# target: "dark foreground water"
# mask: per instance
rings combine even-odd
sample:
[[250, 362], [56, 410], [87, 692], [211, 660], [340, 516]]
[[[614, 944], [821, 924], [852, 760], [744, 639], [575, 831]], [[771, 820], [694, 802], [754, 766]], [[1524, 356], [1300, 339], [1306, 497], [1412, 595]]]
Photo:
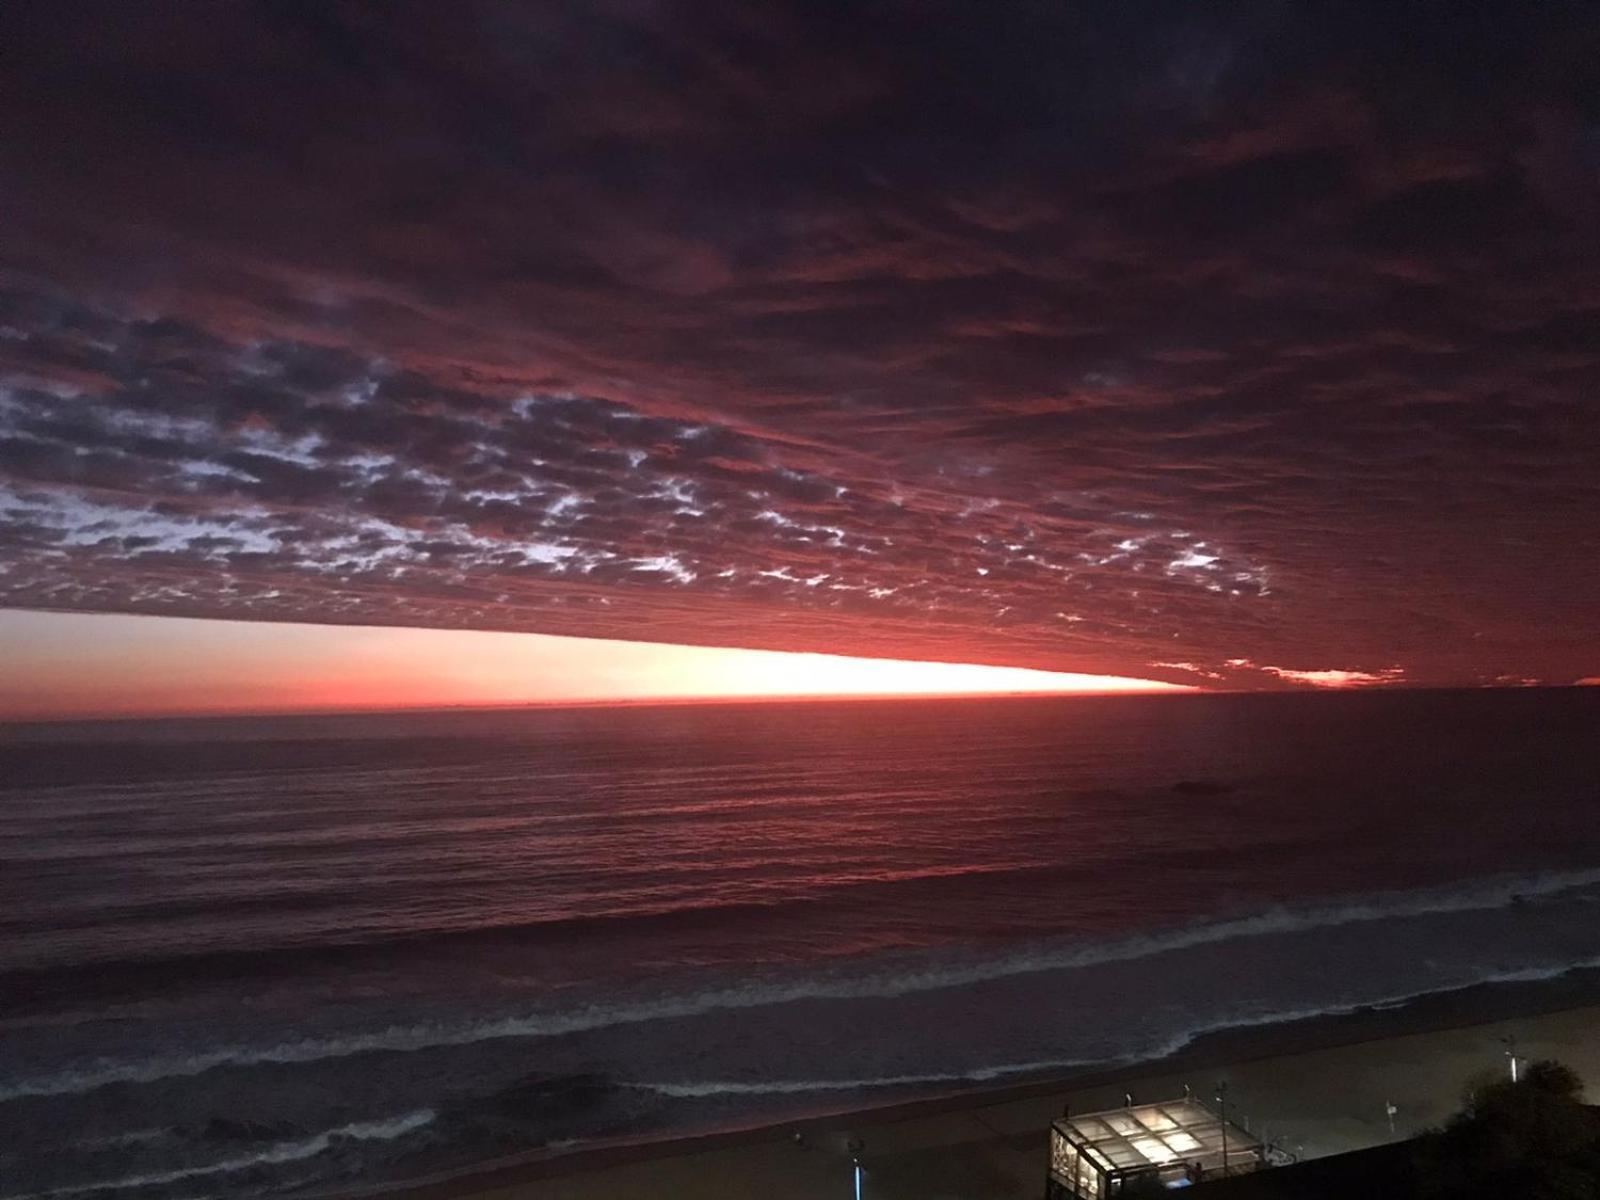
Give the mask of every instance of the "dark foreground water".
[[720, 1127], [1173, 1051], [1201, 1033], [1413, 998], [1486, 981], [1542, 980], [1600, 959], [1600, 690], [829, 703], [0, 727], [0, 1195], [242, 1196], [399, 1178], [539, 1146]]

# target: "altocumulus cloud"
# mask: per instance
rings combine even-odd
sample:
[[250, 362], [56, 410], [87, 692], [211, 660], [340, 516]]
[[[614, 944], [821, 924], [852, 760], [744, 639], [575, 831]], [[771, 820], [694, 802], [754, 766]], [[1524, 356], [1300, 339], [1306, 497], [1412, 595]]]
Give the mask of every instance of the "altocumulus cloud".
[[200, 22], [182, 5], [8, 6], [1, 16], [4, 204], [0, 252], [0, 603], [55, 608], [505, 629], [977, 661], [1256, 686], [1576, 679], [1600, 668], [1600, 414], [1600, 25], [1589, 5], [1370, 6], [1293, 4], [1056, 6], [695, 4], [221, 5]]

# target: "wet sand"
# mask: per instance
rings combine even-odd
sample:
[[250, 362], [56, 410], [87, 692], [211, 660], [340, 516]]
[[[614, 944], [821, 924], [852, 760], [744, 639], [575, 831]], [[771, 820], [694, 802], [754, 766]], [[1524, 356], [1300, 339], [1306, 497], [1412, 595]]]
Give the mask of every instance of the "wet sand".
[[[1520, 989], [1514, 1001], [1518, 1015], [1483, 1021], [1485, 1005], [1508, 1012], [1504, 989], [1473, 989], [1396, 1011], [1372, 1011], [1214, 1036], [1161, 1063], [985, 1092], [943, 1096], [771, 1128], [644, 1144], [603, 1147], [561, 1157], [531, 1156], [408, 1187], [375, 1189], [364, 1194], [405, 1196], [409, 1200], [587, 1200], [638, 1195], [662, 1200], [758, 1197], [764, 1200], [805, 1200], [852, 1196], [849, 1141], [861, 1139], [865, 1198], [923, 1200], [1037, 1196], [1043, 1192], [1047, 1127], [1066, 1103], [1079, 1112], [1119, 1106], [1130, 1091], [1138, 1102], [1176, 1096], [1187, 1085], [1209, 1103], [1218, 1081], [1226, 1081], [1229, 1116], [1299, 1157], [1314, 1157], [1372, 1146], [1417, 1133], [1455, 1112], [1468, 1081], [1507, 1071], [1505, 1037], [1513, 1037], [1519, 1058], [1558, 1058], [1579, 1072], [1595, 1095], [1600, 1087], [1600, 994], [1590, 977]], [[1392, 1134], [1385, 1106], [1396, 1107]]]

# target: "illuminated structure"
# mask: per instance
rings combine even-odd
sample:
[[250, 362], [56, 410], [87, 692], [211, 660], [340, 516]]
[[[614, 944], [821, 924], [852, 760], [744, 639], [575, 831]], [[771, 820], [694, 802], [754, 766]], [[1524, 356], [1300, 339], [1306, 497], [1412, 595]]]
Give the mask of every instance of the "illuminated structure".
[[1253, 1171], [1267, 1163], [1268, 1150], [1259, 1140], [1191, 1097], [1180, 1099], [1076, 1116], [1064, 1116], [1052, 1122], [1046, 1200], [1105, 1200], [1125, 1194], [1138, 1181], [1147, 1179], [1175, 1188], [1203, 1179]]

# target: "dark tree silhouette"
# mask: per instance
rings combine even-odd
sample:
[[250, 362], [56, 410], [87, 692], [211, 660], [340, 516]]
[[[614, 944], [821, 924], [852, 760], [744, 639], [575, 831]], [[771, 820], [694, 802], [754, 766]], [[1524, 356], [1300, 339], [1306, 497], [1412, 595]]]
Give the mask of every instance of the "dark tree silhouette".
[[1600, 1195], [1600, 1118], [1583, 1103], [1581, 1079], [1570, 1069], [1552, 1060], [1529, 1063], [1520, 1081], [1498, 1080], [1469, 1090], [1464, 1108], [1443, 1127], [1419, 1139], [1416, 1160], [1419, 1196], [1441, 1200], [1507, 1200], [1593, 1200]]

